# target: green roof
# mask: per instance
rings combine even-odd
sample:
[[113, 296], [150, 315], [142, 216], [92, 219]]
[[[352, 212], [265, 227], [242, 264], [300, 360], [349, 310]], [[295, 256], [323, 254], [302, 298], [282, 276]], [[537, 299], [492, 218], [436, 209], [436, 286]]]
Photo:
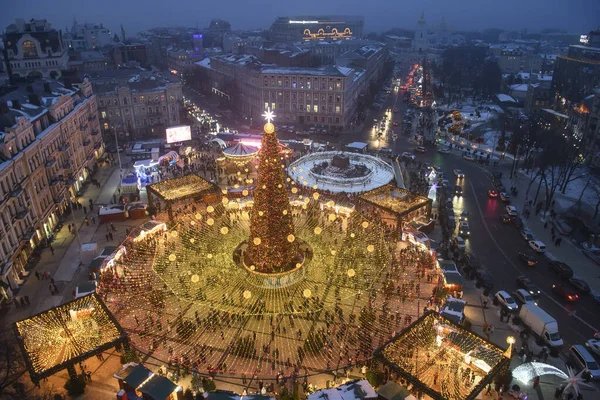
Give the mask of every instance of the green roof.
[[89, 267], [90, 270], [100, 270], [102, 264], [105, 260], [105, 258], [101, 257], [97, 257], [90, 262]]
[[410, 396], [410, 392], [404, 387], [393, 381], [389, 381], [376, 392], [381, 397], [386, 400], [403, 400]]
[[108, 246], [106, 247], [105, 247], [100, 255], [102, 257], [107, 257], [117, 250], [117, 246]]
[[147, 383], [137, 389], [142, 393], [150, 396], [154, 400], [164, 400], [168, 398], [178, 386], [165, 377], [158, 375], [154, 375]]
[[441, 269], [445, 272], [453, 271], [457, 271], [458, 273], [457, 267], [454, 261], [446, 260], [440, 260], [438, 261]]
[[139, 363], [137, 366], [135, 366], [128, 376], [123, 379], [124, 382], [130, 386], [135, 389], [148, 378], [151, 373], [149, 369]]
[[464, 281], [463, 282], [463, 277], [457, 272], [444, 272], [444, 278], [446, 283], [452, 285], [462, 285]]

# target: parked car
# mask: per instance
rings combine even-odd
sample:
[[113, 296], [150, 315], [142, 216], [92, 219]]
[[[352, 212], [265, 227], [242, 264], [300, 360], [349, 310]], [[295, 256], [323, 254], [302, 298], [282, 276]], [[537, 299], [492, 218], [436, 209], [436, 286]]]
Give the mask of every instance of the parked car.
[[488, 196], [491, 198], [495, 198], [494, 199], [498, 197], [498, 192], [496, 190], [492, 189], [491, 188], [488, 192]]
[[510, 311], [517, 311], [518, 309], [517, 303], [515, 301], [506, 291], [501, 290], [496, 293], [494, 297], [494, 304], [499, 305], [501, 305], [505, 307]]
[[474, 161], [475, 159], [474, 157], [468, 154], [464, 155], [463, 154], [463, 159], [470, 161]]
[[527, 290], [523, 289], [517, 289], [513, 294], [514, 299], [520, 304], [532, 304], [537, 305], [537, 303], [534, 298]]
[[587, 350], [583, 345], [573, 345], [569, 350], [569, 359], [566, 364], [574, 367], [575, 371], [578, 372], [585, 371], [582, 377], [586, 378], [590, 378], [594, 380], [600, 380], [600, 367], [597, 362], [594, 358]]
[[527, 229], [521, 229], [520, 233], [522, 237], [525, 241], [535, 240], [533, 235], [531, 231]]
[[509, 195], [505, 192], [501, 192], [499, 195], [502, 202], [506, 203], [510, 203], [511, 200], [510, 195]]
[[537, 265], [538, 264], [538, 260], [533, 256], [523, 252], [519, 252], [518, 255], [521, 261], [527, 265], [532, 267]]
[[572, 289], [561, 284], [554, 284], [553, 283], [552, 288], [553, 293], [564, 300], [571, 302], [575, 302], [575, 301], [579, 300], [579, 295], [572, 290]]
[[581, 279], [576, 277], [568, 278], [568, 282], [579, 292], [583, 294], [587, 294], [591, 292], [591, 288], [589, 286], [585, 281]]
[[456, 245], [459, 249], [464, 250], [466, 247], [466, 243], [465, 241], [462, 237], [458, 236], [454, 239]]
[[585, 345], [590, 352], [591, 352], [598, 357], [600, 357], [600, 340], [596, 339], [589, 339], [586, 343]]
[[446, 148], [440, 148], [439, 150], [438, 148], [438, 153], [445, 154], [450, 154], [450, 149]]
[[427, 151], [427, 149], [426, 148], [422, 146], [419, 146], [415, 148], [415, 151], [422, 153], [426, 153]]
[[504, 223], [510, 223], [511, 221], [511, 219], [509, 215], [507, 214], [502, 214], [501, 217], [501, 221]]
[[417, 157], [413, 154], [409, 152], [403, 152], [402, 155], [403, 158], [407, 158], [413, 160], [417, 159], [415, 158]]
[[478, 283], [485, 288], [490, 289], [493, 287], [493, 282], [494, 282], [492, 277], [488, 271], [482, 268], [478, 269], [475, 273], [476, 278]]
[[465, 175], [464, 174], [462, 171], [463, 170], [458, 169], [454, 169], [453, 171], [455, 176], [458, 178], [464, 178]]
[[518, 288], [526, 290], [526, 291], [534, 297], [538, 297], [541, 293], [541, 291], [537, 285], [533, 283], [530, 279], [525, 276], [519, 276], [518, 278], [517, 276], [516, 284]]
[[399, 122], [398, 121], [394, 121], [393, 123], [393, 127], [394, 125], [395, 127], [399, 125]]
[[517, 216], [510, 216], [510, 221], [513, 226], [519, 229], [521, 229], [523, 225], [523, 222], [521, 218]]
[[518, 216], [518, 211], [516, 207], [515, 206], [507, 205], [505, 208], [506, 211], [509, 216]]
[[546, 251], [546, 247], [543, 242], [542, 242], [538, 240], [531, 240], [527, 242], [531, 248], [538, 253], [543, 253]]
[[454, 195], [457, 196], [462, 196], [462, 191], [463, 193], [462, 187], [461, 187], [457, 185], [456, 184], [454, 191]]
[[465, 257], [466, 262], [468, 266], [474, 270], [480, 269], [481, 265], [478, 259], [473, 252], [469, 252]]
[[555, 260], [554, 260], [549, 263], [549, 266], [552, 270], [554, 272], [564, 279], [568, 279], [572, 277], [573, 277], [573, 271], [571, 267], [566, 264], [566, 263]]
[[463, 237], [464, 238], [468, 237], [470, 235], [470, 231], [468, 222], [464, 221], [461, 221], [459, 227], [459, 235]]

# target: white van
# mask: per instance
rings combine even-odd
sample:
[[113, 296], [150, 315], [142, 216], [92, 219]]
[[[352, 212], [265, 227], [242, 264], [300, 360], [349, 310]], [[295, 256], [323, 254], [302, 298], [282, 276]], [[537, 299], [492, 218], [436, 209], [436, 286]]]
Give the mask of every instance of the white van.
[[528, 243], [531, 248], [538, 253], [545, 253], [546, 249], [546, 247], [544, 243], [540, 241], [536, 240], [530, 240]]

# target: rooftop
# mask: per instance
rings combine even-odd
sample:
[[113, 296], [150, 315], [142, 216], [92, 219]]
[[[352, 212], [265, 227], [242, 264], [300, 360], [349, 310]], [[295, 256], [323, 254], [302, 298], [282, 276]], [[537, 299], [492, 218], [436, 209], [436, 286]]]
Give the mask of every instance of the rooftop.
[[189, 174], [182, 177], [167, 180], [147, 186], [149, 190], [166, 201], [173, 201], [188, 198], [215, 189], [215, 185], [214, 184], [195, 174]]
[[[374, 353], [380, 359], [401, 377], [413, 385], [413, 390], [419, 390], [433, 399], [462, 400], [472, 400], [498, 375], [510, 365], [510, 360], [505, 354], [505, 350], [434, 312], [429, 312], [410, 325]], [[461, 369], [469, 369], [475, 378], [472, 384], [465, 384], [466, 380], [460, 374]]]
[[399, 188], [390, 183], [386, 185], [364, 193], [359, 198], [396, 214], [402, 215], [420, 208], [432, 202], [432, 200], [409, 191], [405, 189]]
[[103, 303], [96, 294], [90, 294], [15, 323], [15, 331], [20, 338], [21, 348], [32, 379], [36, 381], [65, 368], [69, 365], [82, 361], [92, 356], [97, 352], [110, 348], [127, 337], [123, 330]]

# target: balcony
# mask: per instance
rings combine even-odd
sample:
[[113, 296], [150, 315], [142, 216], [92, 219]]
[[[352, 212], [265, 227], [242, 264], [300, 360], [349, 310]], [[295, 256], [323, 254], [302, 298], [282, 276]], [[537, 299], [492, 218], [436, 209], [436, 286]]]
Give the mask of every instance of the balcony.
[[32, 230], [30, 230], [21, 237], [21, 242], [26, 242], [30, 241], [33, 237], [35, 232]]
[[70, 144], [61, 144], [63, 145], [59, 146], [58, 150], [61, 152], [66, 152], [71, 148]]
[[95, 129], [93, 131], [92, 129], [91, 135], [93, 136], [97, 136], [99, 134], [99, 130]]
[[83, 131], [87, 130], [88, 126], [87, 122], [86, 124], [81, 124], [80, 126], [80, 130]]
[[11, 194], [10, 196], [13, 198], [15, 198], [19, 196], [23, 191], [22, 187], [20, 185], [16, 185], [14, 190]]
[[90, 116], [89, 115], [87, 119], [88, 121], [92, 121], [98, 116], [96, 115], [91, 115]]
[[46, 169], [47, 168], [50, 168], [54, 166], [56, 163], [56, 159], [52, 158], [52, 159], [47, 160], [45, 164]]
[[83, 140], [83, 146], [89, 146], [91, 144], [91, 140], [88, 138], [87, 138]]
[[102, 145], [102, 141], [98, 140], [100, 141], [96, 141], [94, 144], [94, 149], [100, 149]]
[[72, 164], [70, 160], [65, 161], [62, 165], [62, 168], [67, 170], [72, 168]]
[[61, 204], [64, 200], [64, 195], [59, 195], [54, 198], [54, 203], [57, 204]]

